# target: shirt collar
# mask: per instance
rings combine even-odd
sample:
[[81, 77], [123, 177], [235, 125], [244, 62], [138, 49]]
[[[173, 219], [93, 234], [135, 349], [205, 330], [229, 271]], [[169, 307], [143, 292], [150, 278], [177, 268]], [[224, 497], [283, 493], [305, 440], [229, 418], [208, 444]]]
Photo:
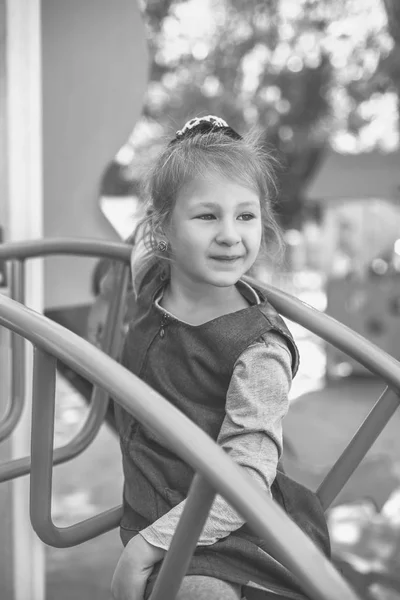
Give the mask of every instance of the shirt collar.
[[[251, 305], [260, 304], [261, 301], [259, 296], [255, 289], [247, 283], [241, 280], [239, 280], [236, 284], [239, 290], [242, 295]], [[160, 300], [161, 302], [163, 296], [165, 285], [163, 285], [158, 291], [154, 299], [154, 304], [158, 310], [176, 320], [181, 320], [176, 317], [171, 313], [165, 309], [160, 305]]]

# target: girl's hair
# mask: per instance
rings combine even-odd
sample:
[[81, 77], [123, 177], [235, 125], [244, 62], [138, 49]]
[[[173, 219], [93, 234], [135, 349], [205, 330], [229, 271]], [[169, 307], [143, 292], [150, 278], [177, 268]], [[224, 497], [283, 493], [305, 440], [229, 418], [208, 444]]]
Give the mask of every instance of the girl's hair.
[[207, 132], [197, 132], [194, 127], [189, 136], [177, 137], [163, 149], [143, 180], [144, 186], [143, 192], [146, 214], [138, 223], [135, 237], [138, 241], [133, 250], [131, 264], [132, 270], [133, 288], [136, 294], [144, 277], [154, 266], [158, 270], [160, 275], [167, 278], [171, 259], [166, 252], [160, 252], [157, 247], [159, 241], [165, 238], [165, 233], [177, 196], [184, 186], [198, 176], [215, 174], [226, 177], [254, 191], [259, 195], [263, 225], [263, 233], [259, 256], [256, 262], [281, 258], [283, 248], [283, 240], [280, 228], [273, 214], [273, 205], [277, 190], [275, 175], [275, 168], [279, 163], [262, 145], [257, 134], [253, 132], [246, 134], [243, 138], [237, 135], [237, 139], [226, 133], [225, 128], [213, 128]]

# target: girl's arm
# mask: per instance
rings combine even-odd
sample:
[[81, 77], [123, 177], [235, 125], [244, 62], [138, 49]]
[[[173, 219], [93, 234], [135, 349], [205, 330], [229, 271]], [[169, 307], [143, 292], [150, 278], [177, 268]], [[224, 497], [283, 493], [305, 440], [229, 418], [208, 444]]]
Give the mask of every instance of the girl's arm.
[[[236, 362], [227, 395], [226, 408], [226, 415], [217, 441], [227, 452], [234, 461], [246, 469], [247, 473], [269, 494], [271, 486], [275, 478], [278, 461], [282, 451], [282, 421], [288, 410], [288, 395], [291, 383], [291, 355], [284, 340], [279, 334], [268, 333], [246, 349]], [[204, 528], [197, 545], [210, 545], [241, 527], [245, 521], [219, 494], [215, 500]], [[160, 548], [168, 549], [170, 543], [184, 506], [183, 501], [140, 533], [149, 543]]]

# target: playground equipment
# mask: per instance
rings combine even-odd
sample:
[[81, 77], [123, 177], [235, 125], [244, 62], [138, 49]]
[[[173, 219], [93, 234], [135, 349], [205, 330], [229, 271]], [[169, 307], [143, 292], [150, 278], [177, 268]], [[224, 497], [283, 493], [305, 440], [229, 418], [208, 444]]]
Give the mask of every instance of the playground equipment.
[[[30, 473], [30, 511], [33, 528], [45, 543], [59, 547], [66, 547], [81, 543], [118, 525], [121, 515], [120, 506], [69, 527], [57, 528], [51, 520], [51, 495], [52, 465], [72, 458], [85, 449], [95, 436], [103, 419], [106, 399], [110, 395], [136, 418], [156, 431], [196, 472], [185, 509], [152, 595], [152, 600], [174, 600], [216, 493], [221, 493], [246, 519], [252, 528], [265, 538], [271, 553], [296, 576], [306, 594], [313, 600], [356, 600], [357, 596], [332, 565], [273, 501], [264, 497], [260, 491], [212, 440], [157, 393], [113, 360], [120, 343], [121, 320], [127, 285], [130, 246], [123, 244], [77, 239], [65, 239], [3, 244], [0, 248], [0, 260], [12, 260], [14, 265], [11, 275], [14, 298], [0, 297], [0, 324], [32, 343], [34, 347], [31, 456], [9, 462], [0, 466], [0, 482]], [[103, 341], [103, 352], [68, 330], [24, 306], [21, 285], [25, 260], [51, 254], [62, 254], [107, 257], [121, 262], [115, 299], [111, 307]], [[398, 390], [400, 386], [400, 364], [390, 356], [348, 328], [289, 295], [257, 281], [272, 303], [283, 316], [302, 325], [351, 356], [385, 381], [387, 387], [317, 491], [323, 507], [327, 509], [340, 491], [398, 407]], [[94, 383], [94, 396], [86, 423], [71, 443], [53, 453], [55, 374], [58, 359]], [[2, 424], [3, 438], [16, 426], [21, 409], [21, 401], [14, 384], [11, 406]], [[13, 344], [13, 361], [22, 359], [21, 347]], [[13, 368], [15, 381], [19, 375]]]

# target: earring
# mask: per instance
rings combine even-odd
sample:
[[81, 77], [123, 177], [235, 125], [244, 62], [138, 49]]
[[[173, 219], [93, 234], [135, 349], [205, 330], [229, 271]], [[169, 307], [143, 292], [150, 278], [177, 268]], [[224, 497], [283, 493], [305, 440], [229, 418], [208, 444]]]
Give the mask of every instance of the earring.
[[159, 241], [157, 245], [157, 249], [161, 252], [166, 252], [166, 251], [168, 248], [168, 244], [166, 241], [162, 240], [160, 241]]

